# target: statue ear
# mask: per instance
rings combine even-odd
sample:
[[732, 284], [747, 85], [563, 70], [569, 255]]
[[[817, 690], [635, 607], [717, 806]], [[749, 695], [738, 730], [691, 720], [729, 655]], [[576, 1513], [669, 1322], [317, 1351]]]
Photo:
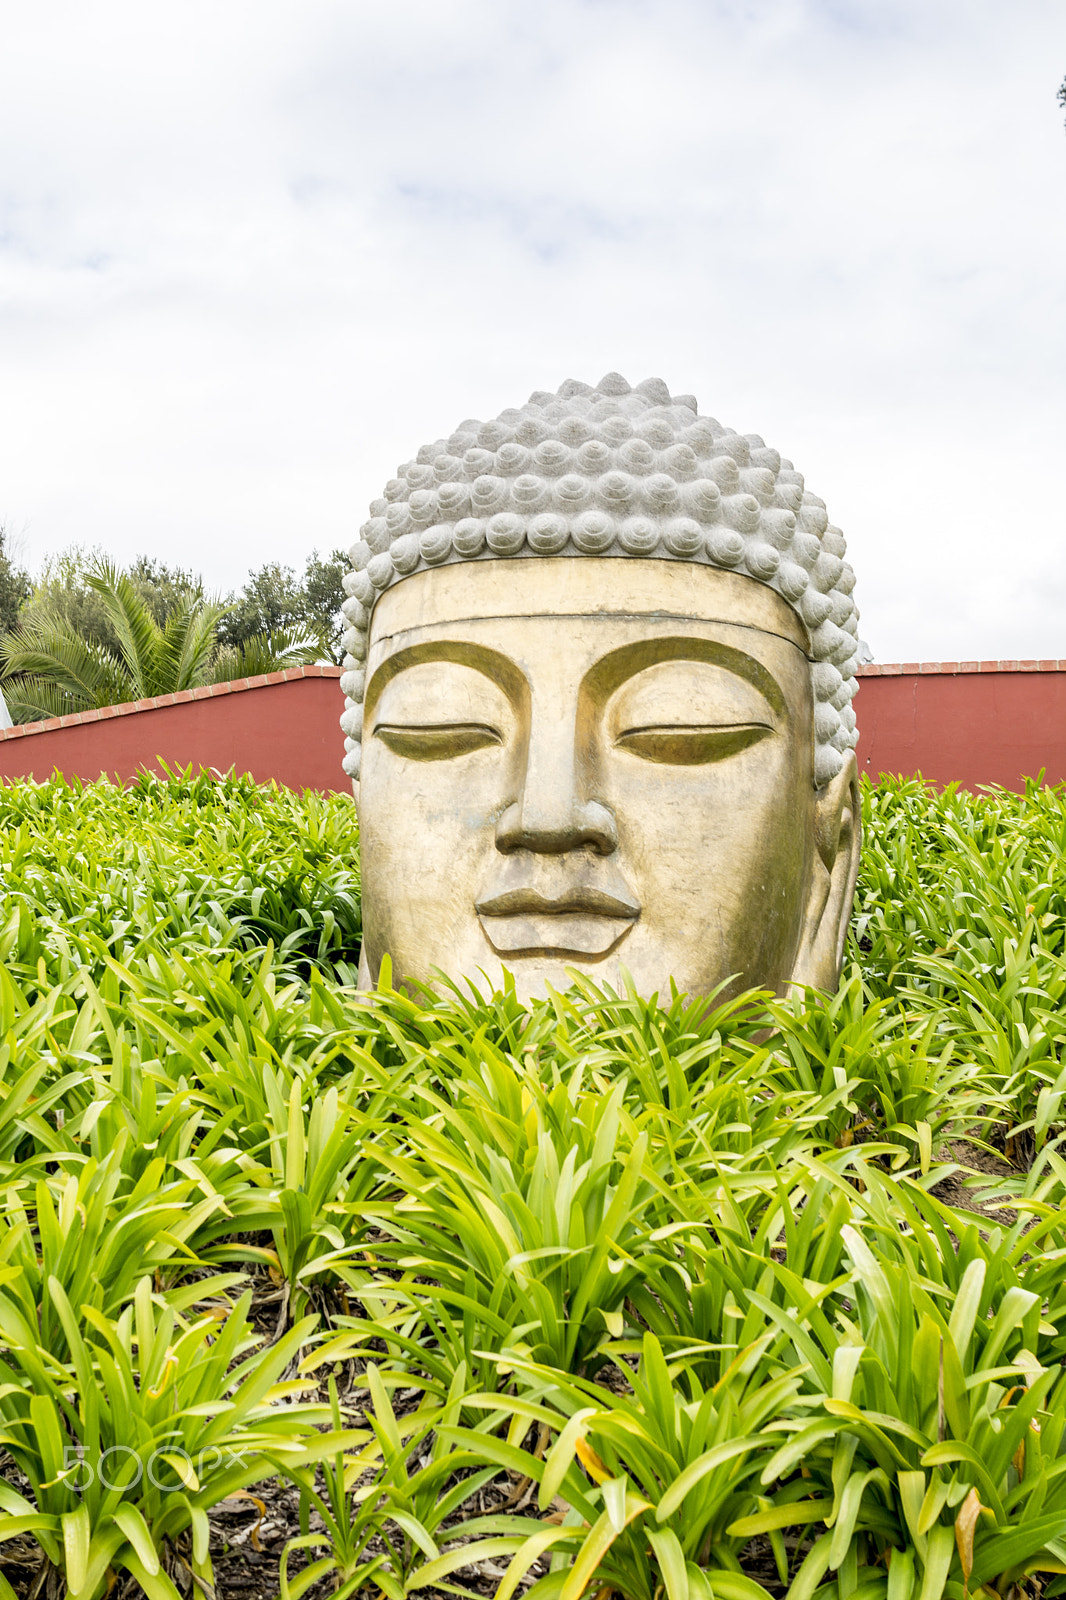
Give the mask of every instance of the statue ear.
[[837, 987], [858, 871], [861, 843], [861, 806], [855, 753], [848, 752], [842, 770], [817, 796], [815, 806], [816, 846], [811, 871], [811, 883], [798, 955], [791, 982], [830, 991]]

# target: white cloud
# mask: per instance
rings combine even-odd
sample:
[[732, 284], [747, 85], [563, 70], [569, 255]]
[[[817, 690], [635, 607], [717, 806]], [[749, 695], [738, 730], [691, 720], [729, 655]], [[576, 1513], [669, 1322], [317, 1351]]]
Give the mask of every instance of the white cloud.
[[0, 84], [0, 339], [3, 349], [1, 510], [36, 559], [75, 540], [194, 564], [219, 586], [239, 583], [247, 567], [351, 542], [366, 505], [399, 460], [467, 415], [488, 415], [568, 376], [659, 374], [735, 428], [758, 431], [796, 461], [847, 533], [859, 575], [864, 631], [880, 659], [1063, 654], [1064, 515], [1053, 485], [1061, 454], [1065, 135], [1054, 96], [1066, 67], [1066, 15], [1045, 0], [965, 0], [541, 0], [393, 0], [388, 8], [350, 0], [192, 1], [170, 10], [119, 0], [60, 1], [7, 16]]

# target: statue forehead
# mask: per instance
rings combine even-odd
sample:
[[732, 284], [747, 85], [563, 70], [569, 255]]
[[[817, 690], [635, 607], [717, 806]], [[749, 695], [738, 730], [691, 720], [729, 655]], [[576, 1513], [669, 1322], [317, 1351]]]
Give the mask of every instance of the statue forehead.
[[806, 656], [809, 644], [801, 621], [774, 591], [745, 577], [708, 567], [692, 567], [646, 559], [579, 560], [545, 558], [498, 560], [459, 567], [449, 566], [416, 574], [383, 594], [375, 609], [370, 639], [371, 667], [415, 634], [445, 630], [453, 637], [461, 636], [464, 626], [493, 620], [588, 619], [718, 624], [761, 632], [785, 640]]

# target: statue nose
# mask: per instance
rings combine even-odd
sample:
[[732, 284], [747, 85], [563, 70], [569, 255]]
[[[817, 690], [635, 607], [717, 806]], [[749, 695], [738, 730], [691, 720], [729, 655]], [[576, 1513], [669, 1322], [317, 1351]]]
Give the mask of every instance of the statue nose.
[[560, 854], [590, 845], [598, 855], [610, 855], [619, 844], [614, 816], [606, 806], [594, 800], [572, 803], [572, 797], [558, 796], [558, 804], [532, 806], [524, 796], [503, 811], [496, 828], [496, 846], [503, 854], [523, 850], [545, 854]]
[[589, 846], [599, 855], [609, 855], [618, 848], [617, 826], [611, 809], [589, 793], [595, 779], [589, 763], [577, 754], [573, 739], [560, 738], [561, 729], [540, 727], [530, 739], [520, 793], [504, 810], [496, 825], [496, 847], [505, 854], [522, 849], [545, 854], [559, 854]]

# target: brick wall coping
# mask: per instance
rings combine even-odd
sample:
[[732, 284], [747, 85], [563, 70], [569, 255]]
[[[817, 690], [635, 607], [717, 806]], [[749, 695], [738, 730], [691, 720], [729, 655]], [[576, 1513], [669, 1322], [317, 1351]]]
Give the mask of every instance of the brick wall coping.
[[857, 673], [861, 677], [927, 675], [955, 675], [981, 673], [1009, 673], [1066, 672], [1066, 659], [1001, 660], [936, 662], [915, 662], [888, 664], [874, 663], [860, 666]]
[[11, 740], [84, 724], [111, 719], [139, 712], [256, 689], [303, 678], [340, 678], [341, 670], [339, 666], [311, 664], [259, 675], [212, 684], [164, 695], [15, 726], [0, 731], [0, 741]]

